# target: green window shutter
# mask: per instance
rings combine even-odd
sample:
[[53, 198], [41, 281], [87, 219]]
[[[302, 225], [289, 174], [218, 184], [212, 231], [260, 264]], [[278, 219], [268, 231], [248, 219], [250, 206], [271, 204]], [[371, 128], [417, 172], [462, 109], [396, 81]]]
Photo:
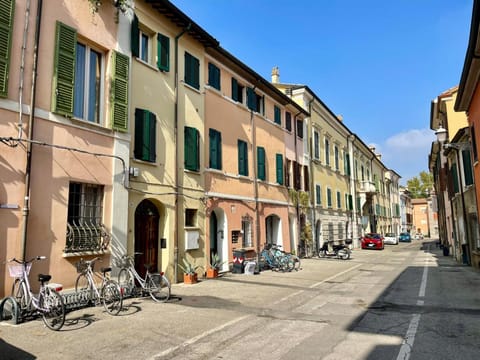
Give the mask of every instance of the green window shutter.
[[15, 4], [15, 0], [5, 0], [0, 2], [0, 97], [7, 97], [8, 93], [8, 88], [9, 68], [11, 48], [13, 29], [13, 25]]
[[254, 90], [252, 88], [248, 87], [247, 90], [247, 107], [251, 110], [255, 111], [256, 109], [256, 98]]
[[111, 120], [112, 128], [116, 130], [126, 132], [128, 129], [128, 89], [129, 67], [129, 58], [121, 53], [114, 51], [113, 54], [113, 84], [111, 85], [112, 91], [112, 98], [111, 102], [112, 106], [111, 113]]
[[199, 134], [197, 129], [190, 127], [184, 127], [184, 163], [185, 169], [193, 171], [199, 171]]
[[317, 205], [321, 205], [321, 189], [320, 185], [316, 185], [316, 203]]
[[332, 198], [331, 189], [327, 189], [327, 205], [329, 208], [332, 207]]
[[75, 68], [75, 63], [77, 36], [76, 30], [62, 23], [57, 21], [56, 26], [56, 39], [54, 64], [53, 79], [52, 112], [68, 116], [73, 116]]
[[453, 163], [451, 167], [451, 174], [453, 182], [453, 187], [454, 193], [458, 193], [459, 191], [459, 186], [457, 170], [457, 164], [455, 163]]
[[170, 39], [167, 37], [161, 34], [157, 34], [157, 65], [158, 69], [165, 71], [169, 71], [169, 64], [170, 44]]
[[238, 140], [238, 169], [239, 175], [248, 176], [248, 160], [247, 143], [241, 140]]
[[258, 179], [263, 180], [267, 179], [266, 178], [266, 172], [265, 153], [265, 149], [262, 147], [257, 147], [257, 175]]
[[238, 83], [236, 79], [234, 78], [233, 77], [231, 82], [232, 84], [232, 100], [237, 101], [238, 101]]
[[345, 153], [344, 160], [345, 164], [344, 162], [345, 173], [348, 177], [349, 176], [351, 175], [350, 162], [350, 158], [348, 153]]
[[221, 140], [221, 133], [213, 129], [209, 129], [209, 141], [210, 145], [209, 162], [209, 167], [215, 169], [222, 170], [222, 163]]
[[285, 184], [284, 183], [284, 176], [283, 171], [284, 167], [283, 160], [283, 155], [281, 154], [276, 154], [276, 182], [281, 185]]
[[281, 123], [281, 109], [277, 106], [275, 104], [274, 109], [274, 121], [275, 123], [280, 125]]
[[208, 84], [218, 90], [220, 90], [221, 89], [220, 84], [221, 80], [220, 75], [220, 70], [218, 67], [211, 63], [209, 63], [208, 66]]
[[353, 199], [352, 195], [348, 195], [348, 208], [349, 210], [353, 210]]
[[132, 56], [137, 57], [139, 57], [140, 53], [139, 49], [140, 49], [139, 39], [140, 35], [139, 24], [138, 18], [135, 13], [134, 15], [131, 26], [131, 48]]
[[187, 52], [185, 52], [185, 72], [184, 79], [185, 83], [195, 88], [195, 89], [199, 89], [199, 60]]
[[139, 109], [135, 109], [135, 130], [134, 157], [140, 160], [152, 162], [155, 162], [156, 158], [156, 115], [146, 110]]
[[291, 113], [290, 112], [286, 112], [285, 116], [286, 116], [285, 126], [286, 130], [291, 131], [292, 129]]
[[465, 181], [465, 185], [470, 185], [474, 183], [473, 176], [471, 161], [471, 159], [470, 150], [466, 149], [468, 150], [462, 150], [462, 154], [464, 171]]

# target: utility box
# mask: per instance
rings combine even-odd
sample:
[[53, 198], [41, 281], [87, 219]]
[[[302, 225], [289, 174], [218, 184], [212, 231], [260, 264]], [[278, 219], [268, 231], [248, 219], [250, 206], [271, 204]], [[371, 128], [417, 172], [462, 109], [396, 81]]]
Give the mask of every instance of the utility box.
[[185, 233], [185, 250], [192, 250], [199, 249], [199, 240], [200, 234], [199, 230], [186, 230]]

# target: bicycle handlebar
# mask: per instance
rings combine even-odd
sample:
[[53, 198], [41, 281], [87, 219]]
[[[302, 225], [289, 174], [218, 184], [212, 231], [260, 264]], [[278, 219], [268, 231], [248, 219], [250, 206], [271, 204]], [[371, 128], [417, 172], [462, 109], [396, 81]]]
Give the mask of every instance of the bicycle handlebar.
[[15, 258], [13, 258], [7, 261], [8, 262], [15, 262], [19, 264], [25, 264], [33, 262], [35, 260], [45, 260], [48, 258], [45, 256], [36, 256], [27, 261], [23, 260], [19, 260]]

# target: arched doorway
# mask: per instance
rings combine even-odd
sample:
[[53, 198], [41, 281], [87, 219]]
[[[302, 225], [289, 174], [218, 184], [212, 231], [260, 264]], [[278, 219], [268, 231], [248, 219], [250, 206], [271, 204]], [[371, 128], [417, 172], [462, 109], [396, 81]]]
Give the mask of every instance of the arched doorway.
[[157, 208], [150, 200], [143, 200], [137, 207], [135, 211], [135, 229], [134, 248], [136, 253], [142, 253], [139, 255], [135, 256], [135, 268], [140, 275], [144, 277], [146, 270], [145, 265], [149, 265], [151, 271], [158, 271], [158, 245], [159, 223], [159, 213]]
[[282, 245], [283, 247], [283, 240], [281, 228], [281, 219], [276, 215], [270, 215], [265, 219], [266, 241], [267, 244], [271, 244]]
[[220, 262], [222, 262], [222, 266], [219, 271], [224, 271], [228, 270], [228, 238], [227, 234], [228, 234], [226, 218], [225, 213], [222, 208], [217, 208], [211, 212], [210, 219], [210, 249], [209, 253], [210, 257], [214, 254], [218, 254]]

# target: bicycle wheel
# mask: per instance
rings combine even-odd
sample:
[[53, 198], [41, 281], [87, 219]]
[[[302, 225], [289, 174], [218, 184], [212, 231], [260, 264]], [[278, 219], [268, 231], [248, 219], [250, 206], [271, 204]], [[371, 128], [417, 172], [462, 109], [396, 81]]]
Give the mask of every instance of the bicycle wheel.
[[300, 270], [301, 265], [301, 261], [299, 257], [295, 255], [291, 255], [292, 261], [293, 259], [294, 266], [294, 270], [296, 271]]
[[15, 279], [14, 283], [12, 286], [12, 296], [15, 300], [17, 303], [20, 310], [20, 312], [27, 309], [28, 307], [28, 299], [26, 295], [27, 291], [26, 285], [24, 280], [20, 279]]
[[45, 291], [40, 293], [39, 298], [39, 305], [42, 315], [43, 320], [45, 324], [49, 329], [57, 331], [61, 329], [65, 321], [65, 307], [64, 302], [62, 296], [55, 291], [50, 289], [45, 289]]
[[167, 278], [160, 274], [156, 273], [154, 274], [149, 274], [148, 278], [146, 282], [148, 291], [153, 300], [157, 302], [164, 302], [168, 300], [170, 296], [170, 290], [171, 292], [170, 284]]
[[128, 269], [124, 268], [119, 272], [118, 279], [118, 283], [122, 291], [122, 293], [123, 297], [132, 296], [133, 294], [135, 283], [134, 284], [134, 279], [131, 273]]
[[20, 316], [20, 310], [17, 302], [14, 297], [10, 296], [3, 299], [0, 303], [0, 321], [5, 321], [11, 324], [17, 324], [19, 320]]
[[78, 300], [79, 300], [83, 303], [88, 303], [93, 302], [94, 299], [93, 294], [93, 288], [89, 282], [88, 277], [84, 274], [79, 274], [76, 280], [75, 285], [75, 292], [77, 295]]
[[113, 280], [108, 280], [103, 287], [101, 293], [102, 302], [105, 309], [108, 313], [112, 315], [116, 315], [120, 312], [122, 308], [123, 300], [121, 289], [118, 283]]

